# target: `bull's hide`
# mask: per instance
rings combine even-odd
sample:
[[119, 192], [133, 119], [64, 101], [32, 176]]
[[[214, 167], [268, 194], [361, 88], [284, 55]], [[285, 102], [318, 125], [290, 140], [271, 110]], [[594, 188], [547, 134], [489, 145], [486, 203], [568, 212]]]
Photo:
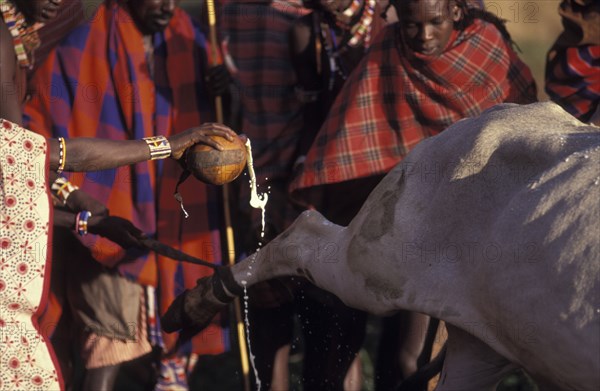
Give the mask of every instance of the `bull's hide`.
[[524, 367], [542, 387], [584, 390], [600, 389], [599, 216], [600, 184], [600, 129], [580, 122], [552, 103], [539, 103], [525, 106], [501, 105], [488, 110], [479, 117], [460, 121], [437, 136], [424, 141], [387, 175], [370, 196], [360, 212], [347, 228], [333, 225], [316, 212], [306, 212], [285, 232], [253, 256], [233, 267], [234, 279], [243, 286], [282, 275], [304, 275], [319, 286], [334, 293], [350, 306], [380, 314], [406, 309], [425, 313], [444, 320], [449, 326], [449, 344], [441, 388], [461, 390], [490, 388], [514, 364]]

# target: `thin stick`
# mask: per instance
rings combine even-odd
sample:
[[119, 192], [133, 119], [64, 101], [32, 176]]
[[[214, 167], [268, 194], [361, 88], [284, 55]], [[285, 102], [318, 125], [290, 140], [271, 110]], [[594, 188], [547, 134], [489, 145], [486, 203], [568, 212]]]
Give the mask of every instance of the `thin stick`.
[[[238, 341], [243, 377], [245, 391], [250, 391], [250, 375], [247, 349], [245, 335], [244, 326], [239, 298], [236, 298], [234, 302]], [[223, 187], [223, 200], [224, 216], [226, 228], [226, 236], [228, 260], [230, 266], [235, 265], [235, 246], [229, 202], [229, 187], [226, 183]], [[219, 65], [218, 39], [217, 39], [215, 7], [214, 0], [207, 0], [206, 3], [208, 15], [209, 31], [212, 54], [212, 65]], [[220, 96], [216, 96], [215, 101], [216, 119], [218, 123], [223, 123], [223, 117], [222, 100]]]
[[201, 259], [192, 256], [166, 245], [159, 242], [153, 239], [146, 238], [139, 241], [146, 248], [166, 257], [176, 260], [194, 264], [208, 267], [213, 269], [217, 269], [217, 265]]

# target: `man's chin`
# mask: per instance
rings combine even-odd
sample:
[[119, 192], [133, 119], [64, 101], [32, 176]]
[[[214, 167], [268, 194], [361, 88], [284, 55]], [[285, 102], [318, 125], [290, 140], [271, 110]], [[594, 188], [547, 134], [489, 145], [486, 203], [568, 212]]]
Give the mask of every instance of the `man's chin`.
[[168, 25], [162, 25], [154, 23], [150, 25], [145, 29], [141, 32], [145, 35], [150, 35], [155, 33], [159, 33], [164, 31]]
[[440, 51], [439, 52], [438, 48], [421, 48], [416, 52], [424, 56], [435, 56], [439, 55]]
[[171, 20], [170, 18], [168, 19], [158, 19], [153, 22], [153, 26], [156, 32], [157, 31], [164, 31], [169, 24]]

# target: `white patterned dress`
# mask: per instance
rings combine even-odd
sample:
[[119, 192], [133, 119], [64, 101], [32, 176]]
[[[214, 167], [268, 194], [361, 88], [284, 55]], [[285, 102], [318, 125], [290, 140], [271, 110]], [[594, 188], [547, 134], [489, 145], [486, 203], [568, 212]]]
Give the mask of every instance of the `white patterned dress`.
[[48, 247], [51, 233], [50, 221], [51, 207], [47, 186], [47, 164], [48, 160], [46, 139], [6, 120], [0, 119], [0, 390], [61, 390], [62, 385], [53, 352], [47, 337], [38, 326], [37, 319], [46, 304], [49, 289], [50, 263]]

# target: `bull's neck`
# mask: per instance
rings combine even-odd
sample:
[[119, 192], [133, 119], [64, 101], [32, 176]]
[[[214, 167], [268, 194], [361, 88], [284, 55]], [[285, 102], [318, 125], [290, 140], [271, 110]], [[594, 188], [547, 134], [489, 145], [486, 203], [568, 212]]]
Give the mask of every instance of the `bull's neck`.
[[258, 252], [232, 267], [233, 275], [238, 284], [248, 286], [273, 278], [287, 276], [303, 276], [319, 287], [333, 293], [348, 305], [374, 313], [388, 313], [402, 309], [420, 312], [443, 318], [459, 317], [471, 312], [465, 303], [454, 283], [451, 269], [446, 270], [444, 265], [430, 266], [428, 262], [411, 258], [399, 259], [397, 243], [384, 245], [360, 237], [350, 228], [345, 228], [331, 223], [315, 212], [305, 212], [289, 229]]
[[[298, 276], [305, 277], [316, 284], [325, 283], [326, 275], [330, 275], [332, 264], [332, 257], [341, 258], [347, 246], [343, 227], [331, 223], [315, 212], [304, 212], [289, 229], [255, 253], [232, 267], [234, 278], [238, 284], [248, 287], [256, 283], [277, 277], [292, 276]], [[324, 289], [328, 289], [325, 285]]]

